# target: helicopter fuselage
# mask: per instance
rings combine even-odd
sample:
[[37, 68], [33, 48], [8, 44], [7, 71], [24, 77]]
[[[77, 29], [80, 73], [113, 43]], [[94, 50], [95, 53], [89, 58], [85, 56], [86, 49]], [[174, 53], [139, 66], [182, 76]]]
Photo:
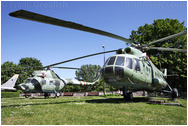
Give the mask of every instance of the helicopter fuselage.
[[127, 47], [126, 49], [121, 49], [116, 52], [116, 53], [117, 54], [112, 56], [107, 59], [101, 72], [102, 72], [102, 77], [106, 83], [112, 86], [117, 87], [127, 87], [128, 89], [141, 90], [160, 90], [166, 87], [167, 86], [167, 82], [164, 78], [165, 75], [159, 70], [156, 67], [147, 56], [146, 54], [135, 48], [131, 47]]
[[31, 77], [27, 78], [25, 82], [20, 84], [19, 85], [20, 88], [25, 92], [30, 92], [35, 93], [33, 92], [49, 93], [56, 93], [56, 91], [60, 91], [65, 86], [65, 82], [58, 77], [55, 73], [50, 70], [43, 70], [41, 71], [34, 71], [33, 76], [34, 77]]

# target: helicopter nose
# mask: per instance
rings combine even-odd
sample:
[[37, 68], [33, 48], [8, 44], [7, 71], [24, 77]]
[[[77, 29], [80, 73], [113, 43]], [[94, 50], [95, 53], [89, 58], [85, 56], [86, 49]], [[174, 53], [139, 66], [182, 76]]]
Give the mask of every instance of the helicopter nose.
[[28, 91], [29, 90], [29, 86], [24, 84], [19, 84], [20, 89], [24, 91]]
[[116, 66], [115, 67], [109, 66], [111, 67], [105, 67], [104, 70], [104, 74], [103, 74], [105, 82], [108, 82], [106, 83], [111, 82], [115, 82], [120, 81], [121, 82], [124, 76], [124, 67], [120, 67]]

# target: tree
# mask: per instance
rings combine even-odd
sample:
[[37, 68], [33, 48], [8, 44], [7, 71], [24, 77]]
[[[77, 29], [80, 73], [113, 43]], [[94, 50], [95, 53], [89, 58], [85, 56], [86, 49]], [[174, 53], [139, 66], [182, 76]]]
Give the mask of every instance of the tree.
[[[98, 73], [100, 71], [101, 67], [100, 65], [94, 65], [88, 64], [90, 65], [82, 65], [80, 70], [76, 70], [75, 75], [76, 73], [76, 79], [80, 81], [93, 82], [97, 80], [99, 76]], [[95, 86], [93, 85], [89, 86], [81, 86], [81, 89], [87, 91], [85, 90], [92, 91], [90, 90], [95, 90]]]
[[[159, 68], [161, 66], [168, 69], [168, 74], [177, 74], [179, 78], [180, 79], [169, 79], [167, 80], [170, 85], [177, 88], [181, 91], [186, 91], [187, 87], [187, 55], [186, 53], [172, 52], [160, 51], [152, 50], [148, 50], [147, 52], [150, 57], [150, 58], [155, 65]], [[142, 45], [156, 40], [170, 35], [178, 33], [185, 30], [187, 28], [184, 26], [184, 22], [180, 23], [179, 20], [175, 19], [171, 19], [167, 18], [168, 19], [162, 19], [154, 20], [154, 23], [149, 25], [150, 24], [145, 24], [144, 26], [140, 26], [137, 31], [133, 30], [130, 37], [133, 40], [138, 44]], [[153, 45], [152, 46], [160, 47], [175, 48], [183, 49], [187, 49], [187, 38], [185, 35], [178, 37], [168, 40], [164, 42], [160, 42]]]
[[23, 83], [23, 81], [25, 81], [34, 71], [35, 70], [40, 70], [44, 69], [42, 68], [43, 66], [41, 62], [35, 58], [29, 57], [25, 57], [27, 58], [21, 58], [19, 61], [18, 66], [21, 70], [20, 76], [18, 80], [19, 83]]
[[[88, 64], [90, 65], [85, 65], [81, 66], [81, 69], [76, 71], [76, 79], [80, 80], [81, 81], [93, 82], [97, 80], [99, 76], [98, 73], [100, 71], [101, 67], [100, 65], [94, 65]], [[96, 85], [92, 85], [88, 87], [84, 86], [80, 86], [83, 88], [85, 88], [85, 92], [87, 90], [92, 91], [90, 90], [95, 91], [103, 91], [104, 85], [104, 79], [103, 81], [102, 79], [98, 81], [97, 86]], [[106, 91], [112, 91], [117, 90], [120, 88], [116, 88], [109, 85], [106, 85]]]
[[32, 74], [34, 70], [39, 70], [44, 69], [41, 67], [43, 67], [41, 62], [35, 58], [21, 58], [18, 64], [18, 65], [8, 61], [3, 63], [1, 66], [1, 84], [5, 83], [8, 79], [9, 79], [15, 74], [19, 74], [19, 77], [16, 83], [16, 86], [21, 83], [23, 83], [26, 79], [27, 78]]
[[8, 62], [4, 62], [1, 66], [1, 84], [3, 84], [7, 81], [15, 74], [19, 74], [19, 71], [17, 71], [17, 65], [12, 62], [6, 61]]
[[88, 64], [90, 65], [82, 65], [80, 70], [77, 70], [76, 73], [76, 79], [78, 79], [80, 81], [94, 82], [98, 77], [98, 72], [100, 71], [101, 67], [100, 65], [94, 65]]
[[28, 76], [32, 74], [34, 70], [42, 70], [43, 68], [41, 67], [43, 67], [41, 62], [39, 62], [41, 61], [36, 59], [36, 58], [29, 57], [31, 58], [21, 58], [19, 61], [18, 66], [23, 68], [24, 72], [26, 72]]
[[61, 90], [64, 92], [81, 92], [81, 88], [80, 85], [67, 85]]

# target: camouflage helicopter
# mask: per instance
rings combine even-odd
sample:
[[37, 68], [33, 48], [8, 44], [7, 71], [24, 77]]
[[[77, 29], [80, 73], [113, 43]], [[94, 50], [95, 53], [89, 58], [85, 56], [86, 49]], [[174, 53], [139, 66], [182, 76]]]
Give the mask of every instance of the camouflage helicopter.
[[[131, 91], [138, 90], [150, 90], [154, 91], [156, 90], [171, 93], [173, 98], [178, 97], [178, 91], [176, 88], [172, 89], [166, 81], [165, 79], [167, 76], [167, 69], [163, 73], [154, 65], [145, 52], [145, 50], [153, 49], [157, 50], [166, 51], [170, 51], [187, 52], [187, 50], [174, 48], [151, 47], [149, 46], [172, 38], [187, 34], [187, 31], [185, 31], [172, 35], [160, 39], [143, 45], [136, 44], [131, 40], [111, 33], [104, 31], [79, 24], [73, 22], [62, 20], [31, 12], [23, 10], [19, 10], [9, 14], [10, 16], [29, 20], [60, 26], [64, 27], [83, 31], [97, 34], [109, 37], [123, 41], [131, 45], [131, 46], [124, 49], [115, 50], [88, 55], [57, 63], [47, 66], [48, 67], [53, 67], [53, 66], [79, 59], [110, 52], [116, 52], [116, 54], [108, 58], [101, 71], [101, 78], [108, 84], [117, 87], [123, 87], [123, 94], [124, 98], [128, 99], [132, 99], [133, 95]], [[170, 91], [163, 90], [168, 87]]]
[[[42, 70], [34, 71], [30, 77], [25, 80], [26, 81], [22, 83], [17, 86], [21, 88], [20, 89], [24, 91], [26, 99], [28, 97], [27, 93], [44, 93], [44, 97], [46, 98], [49, 94], [50, 93], [54, 93], [56, 98], [57, 97], [61, 96], [59, 92], [68, 84], [86, 85], [91, 85], [95, 83], [95, 82], [92, 83], [83, 81], [79, 81], [75, 79], [63, 79], [58, 76], [55, 72], [49, 69], [45, 70]], [[78, 68], [73, 68], [76, 69], [80, 69]], [[64, 69], [66, 69], [65, 67]]]

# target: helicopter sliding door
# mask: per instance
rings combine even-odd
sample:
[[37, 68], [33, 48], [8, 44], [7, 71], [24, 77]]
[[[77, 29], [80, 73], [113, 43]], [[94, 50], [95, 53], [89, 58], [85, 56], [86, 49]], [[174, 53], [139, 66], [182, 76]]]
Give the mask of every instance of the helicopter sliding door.
[[144, 66], [143, 64], [145, 77], [145, 82], [147, 85], [151, 85], [152, 83], [152, 70], [150, 65], [146, 62], [144, 62]]
[[140, 83], [141, 81], [142, 84], [146, 84], [144, 83], [145, 81], [145, 77], [143, 73], [143, 67], [142, 63], [139, 59], [135, 58], [133, 58], [133, 72], [134, 72], [133, 76], [134, 74], [133, 78], [135, 78], [134, 81], [136, 83]]

